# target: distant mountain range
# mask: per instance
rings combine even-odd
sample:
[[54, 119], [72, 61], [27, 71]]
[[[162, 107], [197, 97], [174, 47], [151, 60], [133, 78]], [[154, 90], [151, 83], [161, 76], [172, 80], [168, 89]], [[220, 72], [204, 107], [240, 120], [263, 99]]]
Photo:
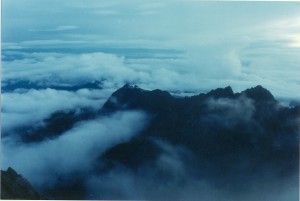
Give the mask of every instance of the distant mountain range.
[[2, 82], [2, 86], [1, 87], [2, 92], [11, 92], [17, 89], [35, 89], [39, 90], [40, 89], [44, 89], [49, 88], [58, 90], [77, 91], [77, 90], [86, 88], [91, 89], [101, 89], [102, 87], [102, 82], [100, 81], [94, 81], [78, 84], [73, 84], [67, 85], [57, 84], [37, 83], [33, 81], [25, 80], [8, 80], [10, 81], [6, 81]]
[[[79, 111], [58, 111], [45, 120], [45, 125], [37, 128], [22, 128], [22, 140], [27, 143], [33, 143], [58, 137], [71, 128], [77, 122], [95, 118], [99, 116], [108, 116], [118, 111], [141, 110], [147, 113], [151, 118], [150, 123], [141, 132], [129, 141], [117, 145], [106, 151], [103, 155], [99, 154], [98, 161], [95, 161], [94, 172], [100, 175], [109, 172], [113, 169], [121, 167], [137, 173], [146, 170], [159, 178], [161, 182], [174, 182], [174, 176], [168, 170], [155, 168], [158, 160], [163, 155], [177, 153], [176, 158], [184, 164], [184, 168], [189, 172], [189, 176], [182, 176], [183, 185], [190, 177], [208, 182], [210, 185], [234, 191], [238, 189], [242, 192], [247, 189], [252, 181], [256, 184], [263, 182], [283, 183], [290, 181], [297, 186], [298, 182], [299, 160], [299, 118], [300, 106], [290, 107], [282, 106], [269, 91], [261, 86], [257, 86], [235, 94], [230, 87], [216, 89], [209, 92], [189, 97], [180, 98], [172, 96], [169, 92], [156, 89], [152, 91], [144, 90], [136, 86], [127, 84], [114, 92], [99, 111], [94, 111], [88, 108], [84, 108]], [[58, 184], [56, 188], [48, 192], [64, 196], [59, 198], [67, 198], [73, 193], [71, 188], [64, 195]], [[84, 195], [86, 189], [81, 189]], [[117, 197], [111, 199], [123, 199]], [[99, 199], [108, 199], [100, 197]]]

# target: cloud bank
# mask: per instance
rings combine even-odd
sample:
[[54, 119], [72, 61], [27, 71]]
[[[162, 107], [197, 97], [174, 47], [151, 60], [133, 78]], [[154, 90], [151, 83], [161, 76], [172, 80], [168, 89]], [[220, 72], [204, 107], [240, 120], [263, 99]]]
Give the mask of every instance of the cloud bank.
[[187, 91], [194, 92], [205, 91], [212, 88], [223, 87], [230, 85], [236, 90], [243, 90], [254, 85], [260, 84], [270, 89], [275, 96], [295, 99], [299, 97], [295, 92], [298, 88], [298, 82], [291, 82], [296, 79], [298, 72], [296, 69], [290, 72], [284, 71], [289, 80], [273, 80], [280, 75], [280, 71], [270, 70], [269, 74], [258, 69], [254, 69], [253, 64], [245, 69], [242, 64], [243, 60], [235, 51], [228, 48], [221, 49], [217, 47], [212, 48], [204, 47], [201, 51], [195, 51], [194, 54], [183, 54], [183, 58], [128, 58], [102, 52], [79, 54], [49, 53], [34, 53], [26, 54], [26, 58], [17, 60], [7, 61], [3, 61], [3, 84], [5, 85], [8, 81], [27, 80], [42, 86], [56, 85], [59, 86], [71, 86], [77, 84], [89, 82], [96, 80], [101, 81], [104, 89], [115, 90], [120, 87], [125, 83], [129, 83], [136, 84], [147, 89], [159, 88], [165, 90], [182, 92]]
[[33, 185], [39, 188], [53, 187], [63, 177], [65, 182], [69, 176], [76, 173], [78, 176], [84, 173], [88, 175], [92, 167], [94, 161], [107, 149], [119, 143], [125, 142], [138, 133], [147, 124], [147, 117], [146, 113], [135, 111], [117, 113], [109, 117], [104, 117], [93, 120], [80, 123], [55, 140], [50, 140], [35, 144], [23, 144], [15, 143], [13, 137], [2, 139], [2, 147], [3, 155], [2, 160], [5, 167], [1, 168], [13, 167], [31, 181]]
[[2, 101], [2, 137], [6, 136], [16, 128], [21, 127], [19, 126], [37, 125], [41, 124], [43, 120], [49, 116], [56, 111], [69, 110], [79, 108], [92, 108], [93, 110], [97, 110], [102, 107], [102, 105], [111, 92], [103, 90], [94, 90], [82, 89], [75, 92], [61, 91], [52, 89], [38, 90], [32, 89], [27, 91], [16, 91], [12, 93], [4, 93], [1, 95]]
[[[27, 0], [26, 3], [12, 0], [3, 2], [3, 26], [4, 58], [8, 58], [14, 61], [3, 63], [3, 76], [8, 78], [33, 76], [30, 80], [39, 79], [51, 80], [58, 83], [65, 77], [63, 82], [72, 83], [78, 77], [78, 81], [103, 78], [112, 82], [134, 82], [144, 88], [188, 91], [203, 90], [230, 85], [238, 91], [260, 84], [271, 90], [275, 96], [286, 98], [300, 98], [297, 92], [299, 88], [299, 38], [299, 5], [292, 2], [258, 2], [209, 2], [189, 1], [139, 2], [135, 0], [124, 1], [98, 2], [91, 1], [87, 4], [79, 1], [66, 2], [62, 1], [41, 2], [34, 0]], [[159, 59], [153, 57], [158, 53], [152, 53], [152, 57], [129, 59], [130, 48], [151, 48], [184, 51], [180, 59], [169, 58]], [[12, 58], [10, 54], [14, 52], [42, 52], [46, 50], [52, 52], [63, 51], [65, 55], [45, 56], [37, 60], [37, 54], [27, 55], [27, 59]], [[106, 52], [98, 49], [116, 47], [125, 49], [126, 53]], [[66, 55], [77, 50], [87, 54], [73, 55]], [[82, 13], [80, 20], [75, 20], [78, 12]], [[44, 12], [45, 4], [49, 10]], [[133, 55], [141, 51], [136, 49]], [[93, 49], [93, 55], [88, 49]], [[68, 74], [69, 70], [74, 73]]]

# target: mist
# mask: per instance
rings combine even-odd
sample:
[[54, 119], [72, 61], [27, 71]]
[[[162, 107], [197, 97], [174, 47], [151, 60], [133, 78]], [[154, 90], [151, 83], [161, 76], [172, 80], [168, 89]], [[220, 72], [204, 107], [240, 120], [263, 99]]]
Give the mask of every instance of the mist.
[[[206, 178], [202, 178], [196, 173], [202, 169], [194, 170], [193, 161], [197, 160], [191, 152], [180, 146], [173, 146], [167, 143], [158, 140], [157, 143], [163, 151], [157, 159], [151, 164], [142, 166], [135, 170], [129, 169], [122, 165], [118, 165], [106, 172], [92, 175], [86, 180], [86, 185], [88, 190], [85, 199], [102, 199], [113, 200], [117, 199], [132, 200], [190, 200], [194, 201], [199, 200], [205, 200], [216, 201], [221, 199], [226, 201], [235, 200], [244, 200], [248, 201], [255, 200], [261, 201], [268, 200], [298, 200], [298, 194], [297, 173], [286, 179], [275, 176], [271, 176], [273, 170], [269, 168], [268, 172], [257, 172], [249, 176], [237, 176], [237, 178], [228, 179], [224, 185], [217, 185], [219, 177]], [[224, 163], [228, 163], [224, 157]], [[267, 173], [271, 177], [266, 177]], [[240, 182], [245, 184], [236, 183], [234, 182]]]
[[59, 182], [59, 178], [66, 178], [75, 173], [79, 175], [86, 174], [91, 171], [92, 165], [96, 158], [109, 148], [119, 143], [127, 141], [143, 129], [147, 122], [147, 114], [137, 111], [129, 111], [127, 112], [120, 112], [108, 117], [100, 117], [94, 120], [79, 123], [71, 129], [56, 139], [44, 141], [36, 144], [21, 144], [14, 141], [13, 137], [2, 138], [2, 149], [3, 153], [2, 162], [2, 168], [13, 167], [30, 181], [35, 186], [39, 189], [54, 187]]
[[33, 125], [31, 124], [39, 125], [43, 123], [43, 120], [50, 116], [53, 113], [57, 111], [68, 110], [79, 108], [92, 108], [93, 110], [97, 110], [101, 108], [107, 97], [110, 95], [111, 91], [109, 90], [96, 90], [82, 89], [75, 92], [60, 90], [56, 90], [48, 88], [47, 89], [41, 90], [32, 89], [23, 91], [24, 90], [17, 90], [13, 92], [5, 93], [1, 93], [2, 103], [2, 137], [6, 136], [9, 132], [13, 132], [13, 129], [24, 126]]

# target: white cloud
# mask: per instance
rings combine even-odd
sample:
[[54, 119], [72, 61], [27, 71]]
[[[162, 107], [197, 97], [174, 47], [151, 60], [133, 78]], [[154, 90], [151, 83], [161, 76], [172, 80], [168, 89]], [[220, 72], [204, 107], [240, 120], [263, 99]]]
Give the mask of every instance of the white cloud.
[[125, 112], [117, 113], [109, 117], [102, 117], [94, 120], [83, 122], [79, 124], [56, 139], [42, 142], [43, 143], [26, 145], [27, 144], [14, 144], [13, 139], [8, 138], [2, 139], [2, 151], [3, 155], [2, 160], [2, 168], [13, 167], [20, 173], [31, 181], [35, 186], [42, 187], [54, 185], [57, 180], [62, 177], [67, 176], [73, 173], [85, 173], [90, 170], [93, 162], [107, 149], [119, 143], [126, 141], [135, 135], [144, 127], [147, 120], [146, 114], [136, 111], [129, 112]]
[[[213, 119], [217, 121], [220, 121], [222, 123], [219, 125], [223, 125], [227, 127], [233, 127], [237, 125], [239, 123], [247, 123], [251, 122], [253, 113], [255, 112], [255, 107], [252, 100], [247, 98], [247, 97], [242, 96], [237, 99], [232, 99], [224, 98], [214, 99], [212, 98], [207, 101], [207, 105], [209, 110], [213, 112], [206, 117], [204, 118], [208, 118]], [[219, 114], [218, 115], [218, 111], [223, 111]]]
[[34, 89], [24, 92], [2, 93], [1, 97], [2, 101], [2, 134], [6, 134], [14, 128], [21, 126], [41, 123], [43, 119], [47, 118], [50, 114], [56, 111], [74, 109], [84, 107], [91, 107], [96, 110], [101, 108], [103, 104], [110, 95], [111, 91], [103, 90], [94, 90], [82, 89], [75, 92], [62, 91], [58, 91], [53, 89], [37, 90]]
[[103, 80], [103, 88], [115, 90], [127, 82], [133, 83], [147, 89], [152, 89], [156, 88], [173, 91], [192, 91], [197, 92], [230, 85], [236, 90], [240, 91], [260, 84], [269, 89], [277, 97], [294, 98], [298, 98], [297, 92], [300, 85], [298, 81], [300, 70], [298, 67], [300, 63], [299, 59], [295, 57], [297, 51], [289, 51], [285, 48], [275, 43], [278, 47], [274, 48], [271, 42], [266, 41], [257, 44], [244, 42], [243, 45], [222, 43], [216, 44], [204, 45], [188, 49], [186, 53], [156, 53], [155, 51], [148, 53], [147, 58], [140, 57], [133, 58], [98, 52], [96, 53], [77, 54], [47, 53], [19, 53], [24, 59], [8, 61], [3, 61], [3, 82], [13, 79], [23, 79], [44, 84], [70, 85], [88, 82], [95, 80]]
[[[149, 1], [141, 2], [134, 0], [120, 1], [89, 1], [85, 2], [77, 1], [52, 1], [46, 13], [42, 10], [46, 3], [30, 0], [25, 1], [31, 6], [25, 7], [13, 0], [5, 2], [3, 20], [12, 19], [13, 23], [4, 23], [3, 34], [6, 49], [21, 48], [35, 48], [40, 47], [80, 49], [84, 47], [130, 47], [180, 49], [186, 52], [183, 59], [172, 60], [154, 59], [135, 59], [128, 65], [128, 58], [117, 57], [113, 55], [86, 54], [90, 59], [84, 60], [85, 55], [53, 58], [52, 64], [46, 57], [39, 60], [25, 60], [9, 63], [3, 62], [3, 74], [5, 79], [6, 75], [13, 77], [5, 68], [7, 64], [11, 70], [16, 69], [15, 75], [26, 76], [32, 73], [34, 78], [44, 79], [42, 73], [47, 77], [52, 76], [51, 81], [55, 78], [57, 82], [61, 82], [61, 77], [65, 77], [64, 82], [70, 82], [78, 77], [77, 73], [82, 74], [82, 79], [108, 78], [107, 84], [111, 86], [126, 81], [133, 81], [148, 88], [160, 88], [170, 90], [196, 90], [200, 88], [207, 89], [229, 85], [242, 90], [248, 87], [259, 84], [271, 89], [276, 96], [295, 97], [299, 98], [297, 79], [299, 75], [299, 4], [288, 2], [277, 3], [251, 2], [226, 2], [168, 1]], [[64, 34], [27, 33], [33, 24], [36, 30], [74, 30], [70, 33]], [[82, 14], [80, 19], [74, 17], [80, 10]], [[110, 60], [111, 64], [103, 67], [102, 63]], [[74, 72], [69, 75], [58, 68]], [[7, 12], [15, 8], [16, 12]], [[44, 20], [52, 16], [53, 20]], [[28, 65], [28, 73], [24, 72]], [[88, 62], [93, 63], [87, 68]], [[90, 69], [94, 73], [87, 73]], [[18, 66], [27, 66], [24, 69]], [[15, 35], [10, 33], [23, 33]]]
[[[146, 59], [128, 59], [111, 54], [95, 53], [77, 55], [65, 54], [52, 54], [54, 53], [45, 54], [35, 53], [27, 55], [25, 59], [21, 60], [7, 61], [3, 61], [3, 81], [14, 79], [23, 79], [47, 84], [76, 84], [96, 80], [104, 80], [105, 87], [112, 87], [115, 89], [121, 86], [126, 82], [132, 82], [148, 88], [157, 88], [173, 90], [196, 90], [204, 78], [216, 78], [223, 77], [227, 74], [229, 76], [239, 74], [240, 68], [238, 59], [234, 53], [223, 50], [214, 51], [212, 49], [209, 55], [205, 53], [206, 48], [204, 48], [196, 55], [188, 55], [187, 58], [177, 59], [154, 58]], [[152, 56], [159, 56], [155, 51]]]
[[63, 55], [54, 57], [52, 56], [47, 56], [40, 58], [27, 58], [22, 60], [6, 61], [3, 62], [3, 81], [6, 81], [10, 79], [22, 79], [53, 84], [59, 84], [63, 83], [72, 84], [76, 84], [89, 81], [105, 79], [117, 82], [125, 80], [125, 78], [131, 78], [133, 73], [131, 70], [124, 67], [124, 58], [110, 54], [98, 53], [90, 53], [92, 54], [70, 55]]

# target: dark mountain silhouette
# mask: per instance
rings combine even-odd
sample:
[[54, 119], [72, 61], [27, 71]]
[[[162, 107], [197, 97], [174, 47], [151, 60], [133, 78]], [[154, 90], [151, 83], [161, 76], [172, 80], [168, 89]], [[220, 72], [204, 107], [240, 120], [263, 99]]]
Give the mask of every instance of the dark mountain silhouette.
[[91, 89], [102, 89], [102, 82], [100, 81], [93, 81], [79, 84], [71, 85], [58, 85], [60, 84], [53, 85], [52, 83], [52, 85], [40, 83], [36, 83], [32, 81], [26, 80], [20, 80], [14, 81], [16, 80], [11, 80], [7, 82], [3, 82], [1, 88], [2, 92], [11, 92], [17, 89], [45, 89], [49, 88], [58, 90], [77, 91], [77, 90], [86, 88]]
[[[100, 159], [116, 163], [133, 168], [139, 169], [146, 163], [154, 163], [161, 150], [150, 138], [159, 139], [167, 142], [175, 146], [181, 146], [191, 151], [195, 157], [195, 165], [200, 171], [196, 171], [196, 175], [219, 185], [225, 185], [230, 179], [237, 186], [248, 185], [244, 181], [251, 177], [266, 179], [263, 175], [267, 175], [268, 167], [272, 167], [272, 177], [267, 179], [287, 178], [298, 171], [299, 153], [299, 107], [289, 108], [280, 106], [271, 93], [260, 85], [256, 87], [234, 94], [230, 87], [216, 89], [204, 94], [182, 98], [174, 98], [168, 92], [159, 90], [148, 91], [140, 89], [136, 86], [125, 85], [114, 93], [103, 106], [103, 110], [113, 112], [119, 110], [126, 110], [137, 109], [144, 110], [152, 114], [153, 118], [148, 128], [141, 134], [129, 142], [121, 144], [107, 151]], [[294, 181], [296, 184], [298, 178], [294, 177]]]
[[192, 106], [196, 106], [198, 102], [199, 103], [208, 98], [225, 98], [236, 99], [242, 96], [245, 96], [251, 99], [257, 103], [261, 103], [261, 102], [270, 104], [271, 103], [275, 104], [277, 102], [271, 93], [266, 89], [259, 85], [253, 88], [234, 94], [230, 86], [223, 88], [219, 88], [211, 91], [206, 94], [203, 93], [195, 96], [190, 97], [186, 97], [182, 99], [173, 97], [166, 91], [157, 90], [149, 91], [141, 89], [138, 87], [127, 84], [112, 94], [112, 95], [104, 105], [103, 108], [113, 111], [115, 110], [132, 109], [141, 109], [152, 112], [160, 112], [170, 110], [172, 106], [179, 106], [182, 102], [182, 105], [187, 105], [192, 104]]
[[274, 102], [275, 100], [273, 95], [267, 90], [260, 85], [257, 86], [253, 88], [247, 89], [246, 90], [241, 93], [243, 93], [248, 97], [254, 100], [259, 102], [264, 101], [269, 101]]
[[[290, 107], [284, 107], [277, 101], [269, 91], [261, 86], [254, 87], [238, 93], [234, 93], [231, 87], [219, 88], [209, 92], [189, 97], [175, 98], [168, 92], [156, 89], [152, 91], [144, 90], [136, 86], [126, 84], [111, 95], [100, 111], [93, 111], [89, 109], [83, 109], [79, 111], [64, 111], [56, 112], [46, 119], [44, 127], [23, 129], [25, 133], [22, 138], [25, 143], [37, 142], [58, 137], [73, 127], [77, 122], [95, 118], [102, 115], [110, 115], [118, 111], [141, 110], [149, 114], [151, 120], [141, 132], [127, 142], [123, 142], [107, 150], [104, 154], [100, 154], [92, 169], [93, 174], [101, 176], [120, 169], [135, 175], [148, 175], [152, 178], [157, 177], [160, 185], [168, 184], [174, 182], [178, 185], [184, 186], [188, 184], [190, 179], [204, 181], [217, 188], [234, 193], [238, 191], [242, 195], [251, 187], [263, 190], [263, 189], [288, 184], [298, 187], [299, 169], [299, 118], [300, 106]], [[50, 189], [45, 190], [47, 197], [76, 199], [75, 195], [81, 199], [85, 198], [84, 194], [88, 194], [85, 188], [83, 175], [77, 177], [72, 174], [72, 179], [65, 182], [60, 178], [60, 183]], [[184, 167], [186, 174], [178, 175], [167, 168], [158, 166], [163, 158], [175, 165], [178, 161]], [[109, 197], [98, 197], [95, 199], [121, 199], [116, 195]]]
[[139, 87], [127, 84], [112, 94], [108, 101], [104, 104], [103, 108], [114, 111], [118, 110], [129, 109], [141, 109], [152, 112], [159, 112], [168, 110], [170, 105], [168, 105], [174, 101], [174, 99], [168, 92], [159, 90], [148, 91], [140, 89]]
[[5, 171], [1, 170], [1, 199], [18, 199], [33, 200], [37, 200], [41, 199], [45, 200], [46, 198], [45, 197], [40, 195], [31, 185], [27, 180], [20, 175], [13, 169], [10, 167]]
[[220, 88], [213, 90], [212, 90], [206, 94], [208, 95], [206, 96], [210, 96], [214, 98], [232, 98], [234, 95], [232, 88], [229, 86], [228, 86], [224, 88]]

